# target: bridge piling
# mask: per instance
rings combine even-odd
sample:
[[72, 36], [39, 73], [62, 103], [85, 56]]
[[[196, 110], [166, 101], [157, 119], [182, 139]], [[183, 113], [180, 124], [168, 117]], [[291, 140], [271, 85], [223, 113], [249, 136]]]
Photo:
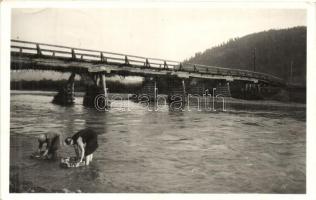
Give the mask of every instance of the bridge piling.
[[231, 97], [231, 95], [230, 86], [228, 81], [222, 81], [218, 83], [216, 87], [216, 91], [215, 94], [216, 96], [219, 95], [223, 97]]
[[105, 74], [95, 74], [91, 77], [92, 79], [94, 84], [90, 85], [87, 86], [85, 96], [84, 94], [83, 105], [86, 107], [93, 107], [100, 111], [108, 109], [110, 107], [110, 103], [108, 97], [108, 92], [106, 86]]
[[185, 81], [186, 80], [182, 79], [182, 88], [183, 96], [186, 96], [186, 90]]
[[205, 84], [200, 80], [196, 78], [190, 78], [189, 84], [188, 87], [188, 91], [190, 94], [191, 95], [195, 96], [199, 96], [203, 95], [205, 88]]
[[174, 78], [169, 78], [168, 83], [169, 88], [168, 99], [169, 103], [174, 102], [180, 102], [184, 103], [187, 101], [186, 90], [185, 80], [184, 79]]
[[264, 99], [265, 94], [264, 93], [264, 87], [260, 86], [265, 84], [259, 83], [240, 81], [232, 81], [230, 85], [232, 97], [237, 98], [251, 100], [255, 100]]
[[53, 103], [60, 105], [68, 106], [69, 105], [73, 105], [74, 103], [74, 87], [75, 73], [72, 73], [69, 78], [65, 86], [58, 91], [57, 95], [55, 95], [53, 99]]
[[142, 89], [141, 90], [138, 94], [138, 100], [140, 100], [144, 98], [148, 98], [149, 101], [156, 101], [157, 97], [157, 82], [156, 78], [152, 77], [146, 77], [143, 83]]

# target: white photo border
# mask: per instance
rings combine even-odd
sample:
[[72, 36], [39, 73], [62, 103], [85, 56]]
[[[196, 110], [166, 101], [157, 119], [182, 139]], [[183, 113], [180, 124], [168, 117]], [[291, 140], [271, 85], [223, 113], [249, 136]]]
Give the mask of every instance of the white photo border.
[[[1, 131], [1, 182], [0, 199], [8, 200], [33, 199], [31, 200], [54, 199], [85, 199], [130, 199], [196, 199], [200, 200], [205, 199], [223, 199], [262, 200], [271, 199], [280, 200], [284, 199], [288, 200], [295, 199], [316, 199], [316, 155], [315, 157], [316, 147], [316, 84], [316, 33], [315, 29], [316, 21], [316, 1], [300, 1], [260, 1], [255, 2], [239, 1], [215, 1], [211, 2], [207, 1], [151, 1], [147, 2], [141, 1], [122, 1], [118, 2], [110, 1], [10, 1], [0, 2], [1, 9], [0, 28], [0, 45], [1, 61], [0, 65], [1, 87], [1, 110]], [[135, 7], [139, 7], [143, 8], [150, 7], [189, 7], [191, 8], [204, 6], [208, 6], [214, 8], [259, 8], [306, 9], [307, 13], [307, 102], [306, 106], [307, 110], [306, 133], [306, 194], [299, 194], [295, 195], [287, 194], [180, 194], [159, 194], [155, 193], [151, 194], [105, 193], [101, 193], [62, 194], [15, 194], [9, 193], [9, 162], [10, 120], [10, 50], [11, 28], [11, 10], [15, 8], [93, 8]]]

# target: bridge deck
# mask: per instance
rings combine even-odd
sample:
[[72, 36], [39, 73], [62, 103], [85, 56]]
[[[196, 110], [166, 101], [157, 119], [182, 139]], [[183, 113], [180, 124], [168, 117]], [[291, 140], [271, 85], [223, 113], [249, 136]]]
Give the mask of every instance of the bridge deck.
[[243, 70], [232, 69], [186, 63], [182, 63], [177, 61], [165, 60], [154, 58], [149, 58], [137, 56], [85, 49], [31, 42], [16, 40], [11, 40], [11, 69], [16, 70], [20, 69], [51, 70], [69, 72], [86, 73], [101, 72], [111, 74], [148, 76], [153, 75], [172, 75], [184, 78], [191, 77], [213, 79], [242, 80], [255, 82], [260, 81], [274, 84], [283, 85], [284, 83], [282, 79], [268, 74]]

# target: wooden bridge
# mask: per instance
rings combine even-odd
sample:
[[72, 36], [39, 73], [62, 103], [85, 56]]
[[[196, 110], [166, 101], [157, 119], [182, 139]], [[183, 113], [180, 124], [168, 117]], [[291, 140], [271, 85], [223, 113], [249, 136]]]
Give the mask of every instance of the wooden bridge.
[[285, 85], [283, 80], [275, 76], [269, 74], [245, 70], [231, 69], [212, 66], [208, 66], [154, 58], [149, 58], [138, 56], [86, 49], [32, 42], [17, 40], [11, 40], [11, 70], [51, 70], [63, 72], [69, 72], [73, 74], [69, 80], [68, 88], [73, 88], [72, 82], [74, 78], [74, 74], [88, 74], [94, 81], [96, 85], [103, 85], [105, 88], [105, 76], [121, 75], [124, 76], [140, 76], [148, 78], [167, 77], [172, 77], [181, 80], [195, 79], [198, 80], [218, 80], [227, 83], [237, 81], [244, 82], [245, 88], [248, 83], [248, 88], [252, 88], [253, 84], [258, 85], [266, 85], [281, 86]]

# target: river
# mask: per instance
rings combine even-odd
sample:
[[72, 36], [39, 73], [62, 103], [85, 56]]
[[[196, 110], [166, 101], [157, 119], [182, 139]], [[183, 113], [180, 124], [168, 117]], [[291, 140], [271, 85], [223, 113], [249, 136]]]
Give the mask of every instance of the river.
[[[10, 147], [10, 187], [16, 188], [11, 192], [99, 192], [103, 193], [114, 192], [125, 192], [150, 193], [154, 192], [191, 193], [305, 193], [306, 169], [306, 113], [305, 108], [300, 109], [282, 108], [260, 109], [233, 108], [222, 111], [196, 110], [174, 111], [167, 108], [157, 111], [148, 111], [143, 105], [124, 100], [114, 105], [110, 112], [102, 112], [82, 106], [82, 97], [77, 97], [74, 107], [64, 107], [52, 104], [52, 95], [43, 92], [29, 93], [11, 92]], [[80, 168], [65, 169], [59, 167], [59, 162], [32, 160], [29, 156], [37, 147], [36, 135], [49, 132], [60, 132], [65, 138], [86, 127], [94, 128], [98, 132], [99, 147], [95, 153], [93, 162], [88, 166]], [[72, 147], [62, 146], [61, 156], [75, 155]], [[130, 111], [114, 108], [127, 106], [131, 107]]]

